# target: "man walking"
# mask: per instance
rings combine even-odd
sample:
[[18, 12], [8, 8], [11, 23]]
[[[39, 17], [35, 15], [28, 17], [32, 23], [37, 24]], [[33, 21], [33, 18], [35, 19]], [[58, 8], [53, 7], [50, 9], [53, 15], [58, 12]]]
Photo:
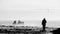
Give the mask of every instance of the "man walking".
[[46, 23], [47, 22], [45, 18], [42, 20], [43, 31], [45, 31]]

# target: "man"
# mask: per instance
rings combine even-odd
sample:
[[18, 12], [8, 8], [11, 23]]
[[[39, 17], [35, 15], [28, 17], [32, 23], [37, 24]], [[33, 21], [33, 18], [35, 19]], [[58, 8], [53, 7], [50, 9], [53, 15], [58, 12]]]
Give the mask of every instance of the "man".
[[47, 22], [45, 18], [42, 20], [43, 31], [45, 31], [46, 23]]

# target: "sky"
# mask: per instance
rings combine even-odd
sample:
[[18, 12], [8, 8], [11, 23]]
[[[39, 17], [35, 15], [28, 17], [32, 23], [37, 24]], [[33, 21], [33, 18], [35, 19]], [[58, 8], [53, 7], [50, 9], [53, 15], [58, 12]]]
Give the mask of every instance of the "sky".
[[[0, 0], [0, 20], [17, 20], [28, 21], [37, 20], [41, 20], [45, 17], [47, 21], [60, 21], [60, 0]], [[57, 23], [57, 25], [58, 25], [58, 24]]]

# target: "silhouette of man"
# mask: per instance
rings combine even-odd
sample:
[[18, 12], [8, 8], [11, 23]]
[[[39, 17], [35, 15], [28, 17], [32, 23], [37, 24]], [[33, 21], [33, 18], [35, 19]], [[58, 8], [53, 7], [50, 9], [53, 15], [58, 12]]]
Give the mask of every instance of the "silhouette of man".
[[42, 20], [43, 31], [45, 31], [46, 23], [47, 22], [45, 18]]

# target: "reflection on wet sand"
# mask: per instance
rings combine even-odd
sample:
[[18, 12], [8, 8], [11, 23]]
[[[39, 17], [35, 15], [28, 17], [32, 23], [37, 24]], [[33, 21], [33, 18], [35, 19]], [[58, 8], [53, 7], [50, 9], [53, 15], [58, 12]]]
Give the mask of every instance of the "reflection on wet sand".
[[[31, 27], [27, 26], [3, 26], [5, 27], [1, 26], [0, 29], [0, 34], [52, 34], [52, 32], [50, 32], [49, 28], [46, 27], [46, 32], [45, 30], [43, 33], [42, 28], [37, 27], [33, 27], [29, 26]], [[50, 29], [51, 29], [51, 28], [50, 27]], [[52, 30], [53, 30], [53, 29], [52, 28]]]

